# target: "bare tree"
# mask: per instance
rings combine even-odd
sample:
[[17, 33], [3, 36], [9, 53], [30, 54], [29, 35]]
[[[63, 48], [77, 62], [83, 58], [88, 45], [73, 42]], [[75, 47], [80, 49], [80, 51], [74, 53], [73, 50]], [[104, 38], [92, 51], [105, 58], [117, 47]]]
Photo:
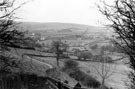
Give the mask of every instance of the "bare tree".
[[[2, 82], [1, 87], [3, 89], [7, 89], [7, 85], [5, 84], [7, 84], [6, 77], [7, 79], [7, 74], [12, 76], [12, 74], [16, 75], [18, 73], [13, 72], [13, 69], [16, 68], [20, 68], [19, 66], [19, 62], [15, 61], [15, 56], [10, 53], [10, 47], [17, 48], [15, 47], [20, 47], [20, 45], [25, 43], [27, 38], [25, 36], [25, 32], [21, 32], [18, 30], [16, 24], [18, 24], [14, 21], [17, 17], [14, 16], [16, 10], [20, 8], [24, 3], [16, 7], [14, 7], [14, 4], [16, 0], [0, 0], [0, 75], [1, 77], [0, 81]], [[20, 79], [19, 77], [18, 80], [20, 80]], [[18, 81], [20, 82], [22, 81]]]
[[[103, 49], [102, 49], [100, 53], [101, 56], [100, 56], [102, 60], [99, 64], [101, 65], [99, 69], [99, 66], [93, 66], [99, 76], [100, 76], [101, 80], [101, 87], [102, 89], [106, 89], [106, 80], [112, 76], [115, 72], [116, 65], [114, 64], [116, 63], [108, 63], [108, 60], [111, 60], [107, 58], [110, 58], [106, 56], [105, 57], [105, 53]], [[98, 60], [100, 60], [99, 58]]]
[[51, 46], [51, 50], [56, 54], [57, 66], [59, 66], [59, 62], [60, 56], [62, 56], [65, 51], [66, 53], [68, 46], [67, 44], [62, 42], [61, 40], [56, 40], [58, 41], [53, 41]]
[[6, 56], [5, 57], [7, 56], [9, 60], [10, 58], [8, 57], [10, 57], [7, 52], [11, 51], [10, 50], [10, 47], [14, 48], [19, 47], [20, 47], [20, 45], [27, 43], [28, 43], [28, 40], [31, 40], [29, 38], [25, 36], [25, 32], [22, 32], [18, 30], [17, 23], [14, 21], [17, 17], [14, 16], [16, 10], [20, 8], [24, 3], [18, 6], [19, 7], [14, 7], [15, 0], [1, 0], [0, 3], [0, 55], [4, 56], [2, 57]]
[[101, 62], [103, 63], [99, 63], [101, 64], [101, 68], [99, 68], [95, 66], [94, 67], [99, 76], [100, 76], [101, 80], [101, 88], [104, 89], [105, 89], [106, 85], [105, 87], [106, 83], [106, 80], [112, 76], [115, 72], [114, 69], [115, 71], [115, 64], [105, 63], [107, 62]]
[[104, 89], [105, 89], [106, 85], [106, 80], [110, 78], [115, 72], [116, 65], [115, 64], [107, 63], [106, 63], [104, 59], [104, 62], [100, 63], [98, 63], [102, 66], [100, 68], [96, 66], [93, 66], [97, 73], [101, 79], [101, 88]]
[[115, 0], [115, 1], [114, 5], [109, 5], [105, 3], [104, 2], [104, 7], [99, 6], [100, 10], [101, 11], [103, 15], [105, 15], [107, 19], [112, 23], [108, 25], [115, 31], [116, 35], [115, 34], [116, 39], [115, 41], [118, 46], [122, 48], [122, 51], [123, 49], [125, 53], [129, 58], [130, 63], [129, 61], [130, 68], [133, 70], [129, 73], [129, 77], [131, 81], [130, 88], [131, 89], [135, 89], [135, 1], [133, 0]]

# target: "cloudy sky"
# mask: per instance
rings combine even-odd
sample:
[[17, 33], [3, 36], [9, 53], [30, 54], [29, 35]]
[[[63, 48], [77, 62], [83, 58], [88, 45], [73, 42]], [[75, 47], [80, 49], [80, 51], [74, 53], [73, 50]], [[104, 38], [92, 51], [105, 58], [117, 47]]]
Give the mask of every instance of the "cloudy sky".
[[[23, 21], [42, 22], [56, 22], [73, 23], [83, 24], [92, 25], [100, 25], [104, 24], [105, 20], [105, 17], [101, 14], [97, 8], [96, 4], [100, 4], [99, 1], [101, 0], [31, 0], [31, 1], [23, 6], [18, 12], [20, 14], [17, 14], [21, 19]], [[110, 3], [110, 0], [106, 0], [106, 1]], [[24, 2], [24, 0], [23, 0], [20, 1]], [[25, 1], [29, 1], [27, 0], [25, 0]]]

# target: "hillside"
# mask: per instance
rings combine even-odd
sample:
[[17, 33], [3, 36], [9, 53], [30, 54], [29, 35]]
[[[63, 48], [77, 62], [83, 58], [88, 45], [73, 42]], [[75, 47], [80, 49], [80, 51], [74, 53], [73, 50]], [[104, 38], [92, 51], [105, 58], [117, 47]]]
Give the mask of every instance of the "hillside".
[[[16, 59], [16, 62], [19, 63], [20, 63], [20, 67], [21, 69], [12, 70], [15, 72], [22, 71], [23, 73], [34, 74], [38, 76], [47, 77], [48, 75], [46, 71], [53, 69], [56, 66], [53, 66], [57, 63], [53, 63], [57, 61], [56, 60], [55, 58], [48, 57], [44, 57], [51, 54], [45, 53], [41, 53], [41, 52], [33, 50], [23, 49], [15, 49], [11, 48], [11, 52]], [[73, 87], [77, 82], [77, 81], [68, 76], [66, 73], [60, 72], [58, 73], [54, 72], [57, 74], [53, 74], [54, 70], [53, 72], [50, 72], [50, 74], [52, 78], [58, 74], [60, 74], [56, 77], [60, 77], [61, 81], [63, 81], [68, 80], [69, 84], [69, 85]], [[43, 60], [38, 56], [31, 56], [28, 54], [35, 55], [42, 55], [40, 54], [44, 55], [42, 56]], [[53, 59], [55, 60], [50, 60]], [[23, 60], [22, 58], [23, 56]], [[46, 61], [47, 60], [49, 61]]]
[[52, 32], [50, 31], [55, 31], [62, 30], [59, 32], [63, 32], [66, 31], [66, 33], [68, 29], [68, 32], [77, 31], [86, 31], [87, 30], [89, 32], [106, 32], [106, 28], [104, 27], [99, 27], [87, 25], [78, 24], [68, 23], [45, 23], [31, 22], [23, 22], [19, 25], [25, 30], [34, 31], [47, 31]]

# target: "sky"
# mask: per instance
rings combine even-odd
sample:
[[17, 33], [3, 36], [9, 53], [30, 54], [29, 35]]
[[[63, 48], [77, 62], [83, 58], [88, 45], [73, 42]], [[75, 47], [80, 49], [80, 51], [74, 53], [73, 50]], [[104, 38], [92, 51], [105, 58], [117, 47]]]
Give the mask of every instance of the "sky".
[[[17, 14], [18, 12], [17, 16], [22, 19], [20, 19], [21, 21], [38, 22], [53, 22], [70, 23], [84, 24], [89, 25], [102, 25], [106, 24], [105, 21], [106, 21], [105, 18], [98, 9], [96, 5], [96, 4], [100, 4], [99, 0], [29, 0], [31, 1], [21, 7], [18, 11]], [[19, 3], [21, 2], [29, 1], [27, 0], [20, 0]], [[112, 0], [105, 0], [110, 3], [111, 3]]]

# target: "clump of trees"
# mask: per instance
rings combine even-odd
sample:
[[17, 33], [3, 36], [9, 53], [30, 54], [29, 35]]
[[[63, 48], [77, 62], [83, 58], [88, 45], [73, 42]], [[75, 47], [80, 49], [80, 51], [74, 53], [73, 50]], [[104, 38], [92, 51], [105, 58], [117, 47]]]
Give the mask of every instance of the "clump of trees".
[[77, 56], [79, 60], [85, 60], [93, 58], [92, 57], [92, 53], [88, 51], [81, 51], [77, 53]]
[[[103, 60], [107, 60], [105, 62], [107, 63], [113, 63], [113, 62], [112, 58], [104, 54], [93, 55], [91, 52], [87, 51], [82, 51], [77, 53], [78, 60], [83, 60], [84, 61], [88, 60], [94, 62], [103, 62], [105, 61]], [[106, 51], [105, 49], [103, 52], [103, 54], [105, 50]]]
[[79, 69], [79, 66], [77, 62], [73, 60], [69, 60], [65, 61], [65, 62], [64, 66], [62, 70], [68, 74], [69, 76], [73, 78], [79, 82], [80, 82], [85, 86], [94, 88], [98, 88], [100, 86], [100, 82], [94, 78], [94, 77], [87, 74]]
[[102, 14], [105, 15], [109, 22], [110, 21], [111, 23], [109, 25], [114, 31], [116, 35], [114, 35], [115, 37], [115, 44], [123, 50], [126, 56], [127, 55], [129, 58], [130, 63], [129, 61], [130, 68], [133, 70], [129, 72], [129, 77], [131, 81], [131, 83], [129, 89], [135, 89], [135, 1], [133, 0], [115, 0], [114, 4], [113, 5], [109, 5], [104, 2], [104, 7], [99, 6], [99, 8]]

